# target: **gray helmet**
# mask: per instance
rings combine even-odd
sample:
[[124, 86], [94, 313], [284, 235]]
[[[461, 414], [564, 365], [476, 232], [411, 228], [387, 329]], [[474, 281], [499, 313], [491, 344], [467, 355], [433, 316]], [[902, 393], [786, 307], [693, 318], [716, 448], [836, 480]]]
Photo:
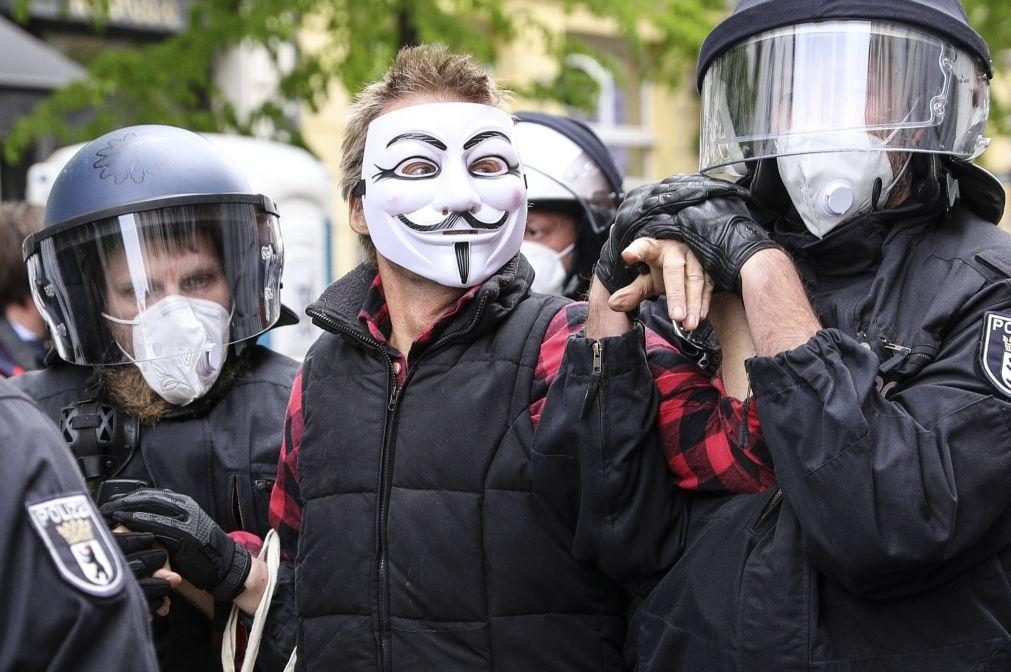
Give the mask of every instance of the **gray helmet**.
[[279, 294], [283, 255], [276, 207], [270, 198], [253, 193], [238, 168], [210, 141], [192, 132], [175, 127], [151, 125], [118, 129], [87, 144], [67, 163], [54, 182], [46, 208], [43, 230], [26, 238], [23, 247], [35, 300], [51, 329], [61, 357], [73, 363], [95, 365], [145, 361], [181, 353], [158, 353], [156, 348], [141, 347], [145, 316], [154, 314], [162, 298], [173, 295], [193, 304], [194, 324], [201, 319], [201, 310], [225, 311], [216, 349], [255, 337], [277, 322], [281, 309]]

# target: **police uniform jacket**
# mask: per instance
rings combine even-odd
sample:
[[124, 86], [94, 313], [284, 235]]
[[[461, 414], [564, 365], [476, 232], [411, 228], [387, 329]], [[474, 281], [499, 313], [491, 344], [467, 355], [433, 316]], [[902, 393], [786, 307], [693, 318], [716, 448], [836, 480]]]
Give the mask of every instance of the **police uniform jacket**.
[[27, 398], [16, 392], [8, 382], [0, 382], [0, 443], [3, 454], [3, 467], [0, 471], [0, 551], [0, 592], [4, 596], [0, 615], [0, 667], [1, 671], [52, 670], [151, 672], [158, 669], [151, 643], [146, 603], [137, 585], [131, 580], [124, 561], [87, 494], [84, 483], [51, 422]]
[[984, 670], [1011, 669], [1011, 345], [1011, 238], [961, 203], [949, 208], [943, 193], [926, 202], [915, 199], [895, 210], [875, 213], [817, 240], [785, 218], [770, 224], [773, 236], [793, 255], [824, 328], [802, 346], [779, 355], [748, 360], [748, 373], [780, 487], [762, 495], [693, 499], [681, 557], [634, 617], [627, 652], [628, 664], [638, 670]]
[[[227, 389], [212, 389], [207, 396], [159, 420], [153, 425], [139, 426], [125, 465], [114, 474], [116, 478], [143, 480], [153, 487], [170, 489], [190, 496], [227, 532], [243, 530], [262, 536], [270, 528], [267, 519], [268, 501], [275, 477], [285, 409], [297, 366], [293, 360], [261, 346], [251, 346], [242, 353], [244, 364]], [[169, 616], [153, 621], [155, 640], [163, 670], [220, 670], [220, 653], [213, 640], [212, 624], [183, 598], [173, 599]], [[52, 421], [60, 422], [62, 410], [70, 404], [100, 395], [93, 368], [64, 364], [22, 375], [12, 383], [36, 400]], [[117, 420], [126, 423], [130, 419], [122, 416]]]

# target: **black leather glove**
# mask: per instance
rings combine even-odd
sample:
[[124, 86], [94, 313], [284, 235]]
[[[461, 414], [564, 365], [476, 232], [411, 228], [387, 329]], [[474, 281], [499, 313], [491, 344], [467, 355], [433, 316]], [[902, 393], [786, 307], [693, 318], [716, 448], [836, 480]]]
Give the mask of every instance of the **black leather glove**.
[[149, 614], [153, 616], [162, 608], [165, 598], [171, 594], [172, 589], [168, 581], [150, 576], [166, 564], [168, 557], [166, 551], [154, 548], [155, 535], [148, 533], [130, 533], [116, 533], [113, 536], [126, 559], [128, 568], [141, 588], [148, 604]]
[[208, 591], [219, 601], [231, 601], [242, 592], [252, 563], [249, 553], [232, 539], [189, 497], [169, 490], [142, 489], [102, 505], [101, 512], [105, 517], [128, 527], [131, 531], [150, 532], [167, 547], [173, 568], [195, 586]]
[[745, 204], [749, 195], [747, 190], [735, 184], [698, 174], [672, 176], [657, 184], [644, 186], [630, 192], [619, 209], [608, 240], [603, 247], [595, 273], [600, 280], [612, 293], [630, 283], [638, 274], [638, 269], [627, 267], [621, 257], [621, 252], [637, 238], [677, 239], [687, 244], [715, 283], [715, 290], [738, 291], [740, 270], [748, 259], [759, 250], [778, 247], [752, 217]]

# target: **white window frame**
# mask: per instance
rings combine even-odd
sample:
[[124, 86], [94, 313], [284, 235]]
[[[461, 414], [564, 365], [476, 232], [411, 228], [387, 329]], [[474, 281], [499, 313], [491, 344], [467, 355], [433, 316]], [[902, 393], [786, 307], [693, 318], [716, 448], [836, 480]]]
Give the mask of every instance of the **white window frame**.
[[612, 73], [591, 56], [584, 54], [570, 54], [565, 61], [565, 65], [583, 71], [597, 84], [599, 92], [596, 108], [593, 118], [588, 124], [598, 135], [606, 146], [646, 150], [646, 156], [643, 168], [647, 175], [625, 175], [626, 189], [650, 181], [648, 175], [654, 173], [656, 139], [651, 129], [650, 119], [651, 107], [651, 89], [646, 83], [639, 86], [641, 117], [640, 124], [628, 124], [618, 123], [615, 117], [615, 103], [618, 89]]

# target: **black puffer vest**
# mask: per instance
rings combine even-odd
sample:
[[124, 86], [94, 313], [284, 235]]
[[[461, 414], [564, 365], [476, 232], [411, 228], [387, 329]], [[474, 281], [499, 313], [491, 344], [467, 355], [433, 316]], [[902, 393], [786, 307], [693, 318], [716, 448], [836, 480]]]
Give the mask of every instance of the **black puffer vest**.
[[577, 561], [571, 553], [572, 533], [541, 495], [563, 486], [538, 480], [532, 461], [531, 389], [543, 335], [564, 299], [527, 294], [532, 270], [518, 255], [500, 271], [429, 345], [412, 349], [407, 380], [397, 389], [390, 355], [355, 319], [375, 272], [361, 267], [331, 287], [307, 312], [326, 331], [307, 356], [303, 371], [304, 432], [297, 465], [304, 504], [296, 563], [299, 668], [311, 670], [618, 670], [624, 632], [623, 601], [616, 587], [593, 567]]

